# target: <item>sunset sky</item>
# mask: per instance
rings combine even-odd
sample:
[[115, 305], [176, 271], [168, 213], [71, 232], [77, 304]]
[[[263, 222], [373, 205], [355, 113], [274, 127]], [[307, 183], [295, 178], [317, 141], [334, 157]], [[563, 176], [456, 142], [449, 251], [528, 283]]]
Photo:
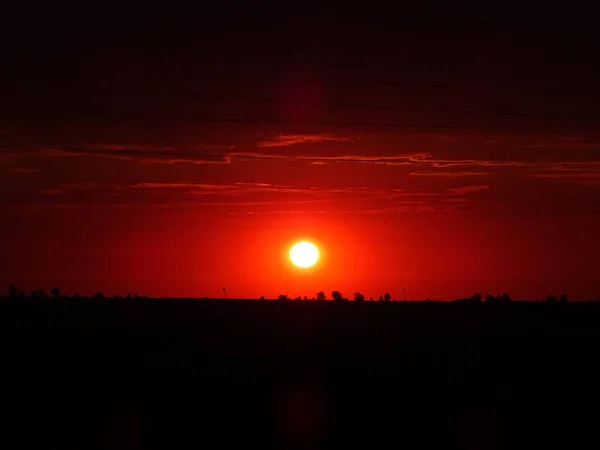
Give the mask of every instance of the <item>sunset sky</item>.
[[[196, 297], [221, 296], [225, 286], [229, 297], [313, 296], [317, 291], [363, 292], [367, 298], [389, 292], [396, 297], [442, 299], [509, 292], [513, 298], [540, 299], [565, 292], [572, 299], [600, 299], [600, 67], [597, 56], [600, 26], [582, 12], [540, 10], [498, 11], [470, 6], [460, 10], [399, 11], [296, 7], [282, 4], [276, 8], [252, 8], [241, 4], [175, 12], [149, 10], [110, 12], [13, 11], [0, 34], [3, 58], [0, 79], [0, 281], [25, 290], [60, 287], [66, 292]], [[319, 247], [322, 259], [312, 269], [295, 269], [286, 257], [291, 244], [308, 239]]]

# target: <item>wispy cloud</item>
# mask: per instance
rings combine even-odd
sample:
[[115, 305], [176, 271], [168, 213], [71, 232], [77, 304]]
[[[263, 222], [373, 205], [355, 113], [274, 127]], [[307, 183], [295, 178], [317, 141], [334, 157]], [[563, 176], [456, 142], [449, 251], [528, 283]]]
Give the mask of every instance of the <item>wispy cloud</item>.
[[131, 150], [133, 149], [112, 150], [88, 148], [74, 148], [60, 147], [40, 150], [39, 154], [58, 157], [65, 156], [85, 156], [98, 157], [121, 160], [134, 161], [145, 163], [164, 163], [168, 164], [179, 163], [204, 164], [227, 164], [231, 162], [231, 159], [221, 154], [216, 154], [193, 152], [188, 152], [165, 150]]
[[539, 142], [521, 145], [520, 148], [526, 148], [531, 149], [535, 148], [539, 149], [548, 148], [600, 148], [600, 142], [595, 142], [580, 140], [576, 140], [573, 138], [575, 140], [567, 140], [547, 142]]
[[419, 152], [400, 154], [389, 156], [353, 155], [340, 155], [332, 156], [310, 155], [296, 155], [270, 154], [251, 152], [235, 152], [233, 153], [228, 153], [227, 157], [231, 159], [250, 160], [284, 160], [307, 161], [312, 164], [341, 163], [349, 162], [350, 163], [364, 163], [388, 165], [407, 165], [416, 162], [420, 162], [430, 154]]
[[572, 183], [583, 186], [596, 186], [600, 185], [600, 165], [596, 165], [594, 164], [585, 164], [552, 166], [546, 171], [535, 172], [527, 174], [529, 176], [533, 178], [539, 179], [554, 180]]
[[[415, 189], [381, 188], [358, 186], [332, 188], [328, 187], [297, 187], [264, 183], [232, 183], [228, 184], [183, 182], [147, 182], [114, 187], [115, 191], [134, 190], [148, 190], [181, 191], [182, 194], [194, 196], [227, 197], [245, 197], [256, 199], [258, 194], [293, 194], [307, 196], [314, 198], [326, 198], [330, 200], [336, 199], [369, 200], [400, 200], [405, 205], [429, 204], [429, 199], [440, 198], [451, 196], [461, 196], [488, 189], [490, 185], [471, 185], [442, 189]], [[294, 202], [302, 200], [296, 196]], [[232, 204], [230, 199], [226, 204]], [[218, 202], [214, 204], [222, 204]]]
[[430, 163], [433, 167], [442, 168], [446, 167], [465, 166], [499, 167], [527, 167], [537, 165], [533, 162], [520, 161], [486, 160], [473, 159], [465, 160], [449, 160], [451, 159], [441, 160], [430, 159], [422, 162]]
[[211, 190], [219, 191], [224, 190], [233, 189], [237, 187], [236, 185], [228, 184], [195, 183], [193, 182], [147, 182], [143, 183], [137, 183], [132, 185], [120, 186], [115, 189], [189, 189], [193, 188]]
[[461, 210], [461, 208], [453, 205], [399, 205], [383, 208], [371, 208], [365, 209], [359, 208], [353, 209], [323, 210], [278, 210], [256, 211], [242, 211], [230, 212], [227, 214], [234, 215], [301, 215], [308, 214], [312, 215], [316, 214], [339, 215], [374, 215], [400, 213], [419, 213], [423, 214], [440, 213], [455, 213]]
[[489, 172], [480, 172], [460, 171], [452, 172], [444, 171], [446, 172], [424, 171], [415, 171], [417, 172], [412, 172], [408, 175], [419, 176], [423, 176], [446, 177], [451, 177], [449, 178], [458, 177], [478, 176], [493, 175]]
[[600, 172], [558, 172], [554, 173], [539, 173], [530, 175], [536, 178], [543, 178], [566, 179], [592, 179], [596, 178], [600, 179]]
[[113, 151], [117, 152], [122, 151], [133, 151], [137, 152], [154, 151], [171, 151], [176, 150], [175, 147], [171, 147], [167, 146], [166, 147], [149, 145], [147, 144], [90, 144], [85, 146], [87, 148], [92, 150]]
[[340, 136], [330, 134], [281, 134], [269, 140], [258, 142], [258, 147], [284, 147], [292, 145], [312, 143], [337, 142], [353, 142], [356, 140], [350, 137]]
[[100, 186], [100, 183], [92, 182], [82, 182], [80, 183], [63, 183], [60, 187], [54, 188], [47, 188], [37, 190], [38, 194], [54, 196], [65, 194], [71, 191], [78, 191], [89, 190]]
[[[57, 146], [52, 147], [2, 148], [0, 154], [5, 157], [26, 156], [71, 157], [99, 157], [120, 160], [136, 161], [144, 163], [159, 163], [228, 164], [235, 160], [273, 160], [306, 161], [312, 164], [343, 163], [363, 163], [387, 165], [406, 165], [414, 163], [427, 163], [431, 155], [425, 152], [408, 152], [391, 155], [362, 155], [358, 154], [326, 155], [298, 155], [252, 152], [206, 151], [199, 151], [191, 149], [183, 150], [170, 147], [155, 147], [139, 144], [95, 144], [78, 147]], [[216, 146], [209, 147], [216, 150]]]
[[[495, 169], [508, 168], [523, 169], [522, 174], [529, 177], [529, 171], [564, 171], [580, 169], [600, 168], [600, 160], [595, 159], [579, 161], [575, 160], [518, 160], [513, 158], [505, 160], [499, 159], [440, 158], [427, 151], [408, 151], [400, 153], [383, 155], [365, 154], [366, 152], [332, 155], [329, 148], [326, 154], [307, 154], [306, 151], [289, 154], [274, 149], [275, 154], [268, 151], [233, 151], [236, 146], [230, 145], [210, 144], [193, 146], [183, 149], [170, 146], [154, 146], [143, 144], [110, 144], [94, 144], [77, 147], [25, 147], [15, 148], [5, 145], [0, 145], [0, 157], [6, 158], [30, 156], [61, 157], [93, 157], [136, 162], [148, 164], [174, 164], [179, 163], [196, 164], [212, 164], [225, 165], [240, 161], [278, 161], [305, 162], [310, 165], [321, 166], [340, 164], [359, 164], [406, 167], [412, 176], [449, 178], [487, 176], [499, 172]], [[313, 138], [335, 140], [348, 139], [343, 137], [326, 135], [283, 135], [270, 147], [283, 147], [299, 141], [299, 136], [304, 136], [304, 142], [317, 142]], [[558, 178], [554, 175], [545, 176], [541, 175], [537, 178]], [[18, 173], [18, 169], [14, 169], [14, 173]]]
[[490, 185], [473, 185], [471, 186], [465, 186], [454, 188], [448, 188], [447, 191], [448, 192], [452, 194], [459, 195], [465, 195], [471, 193], [472, 193], [490, 189]]
[[456, 203], [465, 203], [470, 202], [470, 199], [463, 197], [459, 198], [453, 198], [441, 199], [441, 202]]
[[231, 183], [227, 184], [207, 183], [183, 182], [149, 182], [130, 185], [117, 186], [114, 190], [140, 190], [144, 189], [157, 190], [181, 190], [190, 195], [205, 195], [238, 196], [256, 194], [278, 193], [291, 194], [304, 194], [314, 196], [337, 194], [340, 195], [344, 194], [354, 196], [359, 196], [369, 198], [390, 198], [404, 193], [399, 189], [382, 189], [362, 187], [327, 188], [311, 187], [297, 187], [265, 183]]
[[162, 189], [171, 190], [175, 189], [184, 190], [187, 194], [198, 195], [244, 195], [260, 193], [284, 192], [289, 193], [317, 193], [318, 191], [310, 189], [302, 189], [289, 186], [277, 185], [265, 183], [238, 183], [224, 184], [206, 183], [184, 182], [150, 182], [148, 183], [140, 183], [117, 187], [114, 189], [119, 190], [131, 189], [135, 190], [146, 189]]
[[583, 171], [588, 172], [594, 170], [600, 170], [600, 161], [581, 161], [579, 162], [559, 162], [548, 164], [540, 165], [534, 168], [534, 170], [548, 172], [560, 172], [567, 171], [572, 172]]

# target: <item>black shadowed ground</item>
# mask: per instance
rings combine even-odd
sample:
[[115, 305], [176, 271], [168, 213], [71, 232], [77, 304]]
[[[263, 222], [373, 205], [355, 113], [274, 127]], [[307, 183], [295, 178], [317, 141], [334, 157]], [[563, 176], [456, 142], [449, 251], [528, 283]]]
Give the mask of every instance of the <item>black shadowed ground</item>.
[[260, 448], [334, 448], [339, 446], [370, 448], [532, 448], [553, 444], [573, 448], [595, 441], [600, 363], [600, 304], [551, 304], [541, 303], [477, 304], [400, 302], [382, 303], [151, 299], [57, 299], [3, 298], [0, 303], [2, 374], [3, 439], [7, 448], [25, 448], [34, 443], [63, 448], [228, 448], [235, 444]]

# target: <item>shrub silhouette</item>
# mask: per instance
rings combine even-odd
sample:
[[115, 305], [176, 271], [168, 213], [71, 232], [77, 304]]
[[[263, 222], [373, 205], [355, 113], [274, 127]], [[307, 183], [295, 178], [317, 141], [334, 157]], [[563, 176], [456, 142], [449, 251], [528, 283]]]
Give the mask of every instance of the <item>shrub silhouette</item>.
[[365, 298], [363, 294], [359, 292], [354, 292], [354, 300], [357, 302], [364, 302], [365, 300]]
[[99, 299], [105, 298], [104, 297], [104, 296], [102, 292], [96, 292], [96, 295], [95, 293], [94, 298]]
[[289, 298], [287, 294], [279, 294], [278, 296], [278, 300], [281, 301], [285, 301], [289, 300]]
[[326, 295], [323, 291], [319, 291], [316, 295], [316, 300], [319, 301], [325, 301], [327, 299]]
[[333, 292], [332, 290], [331, 296], [334, 301], [343, 301], [344, 299], [343, 295], [339, 291], [335, 290]]
[[18, 296], [18, 291], [16, 287], [11, 283], [9, 286], [9, 296], [14, 298]]
[[384, 301], [387, 302], [391, 301], [391, 294], [387, 293], [385, 293], [384, 297]]
[[61, 292], [59, 288], [53, 288], [50, 292], [51, 294], [55, 299], [60, 298], [61, 294]]

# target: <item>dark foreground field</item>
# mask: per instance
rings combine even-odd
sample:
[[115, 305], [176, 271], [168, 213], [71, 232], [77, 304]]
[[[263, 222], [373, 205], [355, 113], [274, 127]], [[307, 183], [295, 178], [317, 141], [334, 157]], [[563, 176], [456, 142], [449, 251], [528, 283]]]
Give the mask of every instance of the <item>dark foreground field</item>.
[[489, 305], [406, 303], [257, 302], [188, 300], [0, 299], [2, 409], [0, 444], [4, 448], [96, 448], [135, 449], [144, 448], [441, 448], [597, 448], [600, 390], [600, 304], [527, 304]]

